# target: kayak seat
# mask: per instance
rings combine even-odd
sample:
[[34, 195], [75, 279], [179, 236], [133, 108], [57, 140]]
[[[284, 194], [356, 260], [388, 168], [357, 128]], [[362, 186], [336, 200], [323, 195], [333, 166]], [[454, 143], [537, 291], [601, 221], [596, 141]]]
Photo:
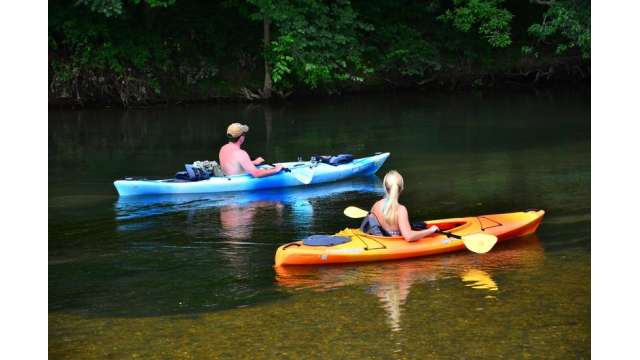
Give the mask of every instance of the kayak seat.
[[350, 237], [342, 236], [326, 235], [320, 234], [318, 235], [312, 235], [304, 239], [303, 242], [304, 245], [313, 246], [332, 246], [340, 244], [345, 243], [351, 240]]
[[391, 236], [379, 223], [375, 215], [370, 213], [369, 215], [365, 217], [360, 226], [360, 230], [365, 233], [370, 235], [379, 236]]

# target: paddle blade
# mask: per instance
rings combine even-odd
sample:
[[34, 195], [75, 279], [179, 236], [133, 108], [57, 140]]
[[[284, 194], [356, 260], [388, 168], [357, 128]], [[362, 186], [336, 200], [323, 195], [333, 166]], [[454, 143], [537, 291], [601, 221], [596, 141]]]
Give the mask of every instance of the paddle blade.
[[299, 181], [303, 184], [306, 185], [310, 184], [312, 182], [314, 173], [313, 171], [314, 170], [309, 167], [302, 167], [298, 168], [295, 168], [291, 169], [291, 174]]
[[358, 208], [354, 206], [348, 206], [343, 212], [347, 217], [354, 218], [363, 218], [367, 216], [368, 212], [362, 209]]
[[465, 236], [463, 236], [463, 241], [466, 248], [473, 252], [478, 253], [485, 253], [491, 250], [497, 241], [497, 237], [493, 235], [482, 233], [478, 233]]

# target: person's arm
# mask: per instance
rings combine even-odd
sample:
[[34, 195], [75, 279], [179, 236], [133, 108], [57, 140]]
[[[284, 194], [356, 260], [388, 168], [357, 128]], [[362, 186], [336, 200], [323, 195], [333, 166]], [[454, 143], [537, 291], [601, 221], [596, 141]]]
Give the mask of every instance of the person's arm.
[[251, 162], [255, 165], [259, 165], [263, 163], [264, 161], [265, 160], [261, 157], [259, 157], [255, 159]]
[[250, 159], [247, 153], [243, 151], [242, 156], [241, 154], [240, 164], [245, 171], [253, 176], [253, 177], [258, 178], [275, 174], [281, 171], [283, 167], [279, 164], [276, 164], [274, 168], [264, 169], [258, 169]]
[[398, 225], [401, 233], [405, 240], [409, 242], [412, 242], [435, 233], [438, 229], [435, 225], [429, 228], [424, 230], [416, 231], [412, 230], [409, 220], [408, 213], [406, 207], [400, 205], [398, 208]]

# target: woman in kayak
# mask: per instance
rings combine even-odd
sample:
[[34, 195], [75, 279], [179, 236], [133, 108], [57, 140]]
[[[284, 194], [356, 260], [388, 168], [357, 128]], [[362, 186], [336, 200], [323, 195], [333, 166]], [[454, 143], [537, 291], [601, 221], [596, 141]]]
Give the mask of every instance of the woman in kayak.
[[401, 235], [406, 241], [410, 242], [415, 241], [432, 234], [438, 230], [438, 227], [434, 225], [424, 230], [416, 231], [412, 230], [409, 220], [408, 212], [405, 206], [399, 204], [398, 199], [400, 194], [403, 190], [403, 178], [397, 171], [391, 170], [385, 175], [384, 179], [385, 197], [377, 202], [372, 206], [371, 213], [375, 215], [382, 228], [392, 236], [397, 236]]

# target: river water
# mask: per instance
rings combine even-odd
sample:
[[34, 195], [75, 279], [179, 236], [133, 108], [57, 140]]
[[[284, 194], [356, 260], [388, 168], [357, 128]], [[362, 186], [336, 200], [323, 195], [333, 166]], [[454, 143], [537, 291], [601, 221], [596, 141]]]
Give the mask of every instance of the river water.
[[[590, 93], [583, 90], [536, 93], [368, 96], [282, 104], [270, 106], [237, 104], [118, 110], [49, 111], [49, 282], [49, 354], [51, 359], [332, 358], [352, 359], [373, 358], [590, 358]], [[433, 219], [517, 211], [535, 207], [548, 211], [536, 235], [500, 244], [484, 256], [467, 252], [404, 261], [275, 271], [273, 262], [276, 246], [317, 233], [331, 233], [360, 223], [341, 215], [349, 204], [367, 208], [381, 196], [380, 179], [391, 168], [403, 174], [406, 188], [401, 198], [414, 220]], [[218, 147], [224, 143], [227, 124], [237, 121], [250, 125], [246, 150], [271, 162], [288, 161], [319, 154], [391, 152], [390, 157], [377, 176], [295, 190], [172, 197], [119, 198], [111, 182], [124, 176], [169, 177], [194, 160], [217, 160]]]

